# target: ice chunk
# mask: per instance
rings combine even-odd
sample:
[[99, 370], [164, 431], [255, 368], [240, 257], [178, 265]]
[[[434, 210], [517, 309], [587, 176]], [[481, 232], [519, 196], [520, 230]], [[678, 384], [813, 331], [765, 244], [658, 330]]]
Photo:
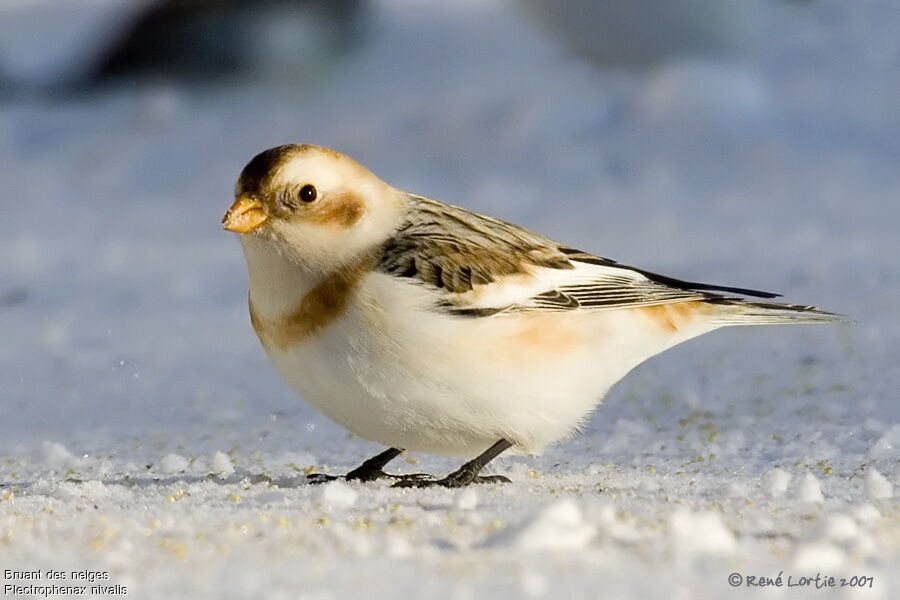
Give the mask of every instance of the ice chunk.
[[218, 450], [212, 457], [209, 462], [210, 470], [215, 473], [226, 476], [230, 475], [235, 471], [231, 460], [228, 455]]
[[900, 442], [900, 425], [894, 425], [887, 431], [873, 444], [868, 453], [869, 458], [874, 459], [886, 458], [894, 455], [897, 447]]
[[548, 590], [548, 584], [545, 578], [538, 573], [532, 572], [523, 572], [519, 582], [522, 593], [527, 597], [542, 597], [546, 595]]
[[833, 542], [842, 543], [848, 543], [858, 539], [860, 532], [860, 528], [854, 519], [849, 515], [842, 513], [833, 513], [826, 516], [822, 523], [821, 530], [821, 536]]
[[675, 555], [706, 554], [730, 554], [736, 549], [736, 541], [734, 535], [724, 524], [719, 514], [714, 512], [693, 512], [686, 507], [673, 513], [669, 520], [669, 527], [671, 538], [672, 550]]
[[799, 501], [812, 503], [820, 503], [824, 502], [824, 497], [818, 479], [811, 473], [807, 471], [798, 488], [797, 495]]
[[858, 506], [853, 509], [853, 514], [857, 521], [862, 524], [866, 524], [871, 523], [881, 518], [881, 513], [873, 505], [866, 503]]
[[473, 510], [477, 507], [478, 501], [478, 497], [476, 491], [471, 488], [464, 488], [457, 493], [454, 498], [454, 507], [458, 510]]
[[733, 498], [745, 498], [749, 496], [750, 491], [747, 485], [743, 482], [731, 482], [727, 485], [726, 492], [727, 496]]
[[791, 479], [791, 475], [787, 472], [780, 468], [776, 467], [766, 473], [762, 479], [762, 488], [765, 493], [774, 498], [781, 497], [787, 489]]
[[835, 571], [843, 568], [846, 562], [846, 553], [839, 548], [831, 544], [822, 542], [816, 542], [799, 546], [795, 552], [793, 562], [794, 568], [800, 571], [822, 572], [831, 571]]
[[171, 474], [182, 472], [188, 468], [189, 464], [189, 460], [182, 456], [174, 453], [169, 453], [160, 460], [159, 469], [162, 473]]
[[867, 498], [871, 501], [890, 498], [893, 496], [893, 488], [890, 482], [874, 468], [867, 469], [865, 480], [865, 490]]
[[413, 548], [409, 541], [404, 538], [397, 536], [392, 536], [386, 540], [386, 551], [389, 557], [394, 558], [406, 558], [413, 554]]
[[35, 454], [36, 461], [46, 466], [59, 469], [73, 467], [79, 460], [72, 454], [71, 454], [63, 444], [48, 441], [44, 441], [41, 447]]
[[81, 482], [61, 482], [51, 493], [51, 495], [64, 500], [69, 501], [80, 499], [90, 501], [95, 501], [109, 496], [110, 492], [109, 488], [101, 482], [96, 480], [92, 480]]
[[526, 551], [553, 551], [562, 552], [579, 550], [587, 546], [596, 534], [595, 526], [585, 521], [580, 508], [573, 499], [561, 499], [545, 507], [535, 515], [518, 526], [501, 531], [488, 539], [485, 545], [491, 547], [511, 547]]
[[355, 504], [358, 497], [358, 492], [344, 482], [335, 480], [321, 486], [316, 495], [316, 501], [328, 509], [336, 509], [340, 510], [350, 508]]

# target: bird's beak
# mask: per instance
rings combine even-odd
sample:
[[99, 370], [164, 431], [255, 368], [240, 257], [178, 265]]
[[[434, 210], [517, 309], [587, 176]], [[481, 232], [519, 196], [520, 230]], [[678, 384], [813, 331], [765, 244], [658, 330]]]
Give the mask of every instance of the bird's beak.
[[222, 220], [224, 229], [235, 232], [242, 233], [246, 233], [262, 225], [268, 218], [264, 211], [261, 203], [254, 197], [247, 195], [242, 195], [235, 201], [225, 214]]

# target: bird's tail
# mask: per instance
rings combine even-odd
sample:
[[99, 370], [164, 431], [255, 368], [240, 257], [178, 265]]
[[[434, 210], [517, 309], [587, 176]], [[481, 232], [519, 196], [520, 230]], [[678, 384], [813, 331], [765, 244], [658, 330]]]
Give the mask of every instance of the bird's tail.
[[813, 306], [748, 301], [736, 299], [721, 299], [718, 303], [724, 305], [713, 321], [718, 324], [730, 326], [753, 325], [788, 324], [825, 323], [850, 322], [849, 318], [843, 315], [822, 310]]

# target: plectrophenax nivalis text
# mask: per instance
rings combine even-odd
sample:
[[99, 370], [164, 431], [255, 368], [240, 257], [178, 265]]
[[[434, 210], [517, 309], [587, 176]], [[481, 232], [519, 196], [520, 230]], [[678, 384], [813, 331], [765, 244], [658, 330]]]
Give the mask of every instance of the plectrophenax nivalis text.
[[242, 171], [236, 187], [236, 200], [223, 218], [225, 229], [239, 233], [249, 271], [249, 303], [251, 323], [277, 372], [303, 399], [355, 434], [389, 447], [346, 475], [350, 479], [370, 480], [387, 476], [382, 467], [404, 450], [475, 457], [441, 480], [422, 475], [394, 476], [400, 486], [457, 485], [505, 479], [478, 475], [483, 465], [508, 448], [531, 454], [576, 431], [612, 385], [642, 361], [683, 341], [725, 326], [839, 321], [842, 317], [810, 307], [746, 299], [776, 297], [767, 292], [682, 281], [624, 265], [561, 244], [510, 223], [393, 188], [346, 155], [313, 145], [284, 145], [257, 154]]

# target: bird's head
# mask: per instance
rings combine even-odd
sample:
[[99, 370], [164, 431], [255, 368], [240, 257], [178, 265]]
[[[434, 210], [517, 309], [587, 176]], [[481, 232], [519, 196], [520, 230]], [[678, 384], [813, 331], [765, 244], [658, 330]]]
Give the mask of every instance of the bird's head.
[[255, 156], [244, 168], [236, 184], [235, 201], [223, 217], [223, 228], [239, 233], [245, 245], [275, 250], [303, 263], [326, 266], [349, 260], [386, 239], [396, 225], [403, 207], [403, 194], [382, 181], [351, 158], [329, 149], [310, 145], [285, 145], [268, 149]]

